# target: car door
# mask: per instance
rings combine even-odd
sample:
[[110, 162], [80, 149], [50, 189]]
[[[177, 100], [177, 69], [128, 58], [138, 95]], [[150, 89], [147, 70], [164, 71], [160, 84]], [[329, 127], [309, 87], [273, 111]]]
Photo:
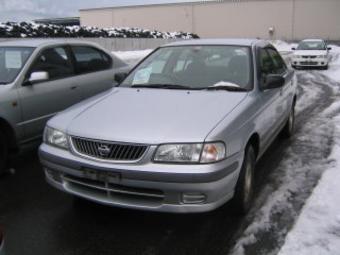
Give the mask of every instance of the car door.
[[[41, 136], [47, 120], [57, 113], [81, 100], [80, 93], [76, 91], [74, 67], [72, 64], [71, 57], [65, 46], [47, 47], [41, 51], [33, 62], [26, 75], [26, 80], [19, 89], [20, 105], [21, 105], [23, 120], [19, 125], [23, 127], [26, 140], [37, 138]], [[28, 81], [32, 74], [38, 72], [48, 72], [48, 79], [33, 84]]]
[[282, 76], [285, 80], [285, 84], [280, 90], [279, 104], [277, 109], [277, 113], [279, 116], [279, 123], [281, 123], [285, 121], [289, 115], [292, 105], [292, 100], [294, 96], [293, 93], [293, 77], [294, 73], [292, 70], [288, 70], [288, 69], [282, 58], [275, 48], [268, 48], [267, 50], [273, 61], [274, 65], [274, 73]]
[[114, 85], [114, 76], [115, 74], [113, 66], [113, 58], [103, 51], [92, 46], [82, 45], [71, 45], [70, 48], [74, 57], [73, 58], [75, 63], [77, 76], [77, 85], [81, 92], [82, 98], [84, 99], [88, 98], [113, 87]]
[[268, 52], [266, 48], [259, 47], [257, 50], [258, 76], [258, 81], [260, 90], [259, 95], [259, 101], [261, 105], [260, 114], [259, 128], [258, 129], [262, 138], [264, 148], [268, 144], [276, 131], [278, 127], [278, 123], [280, 118], [280, 101], [279, 103], [281, 90], [280, 88], [270, 89], [265, 89], [266, 77], [271, 74], [275, 74], [275, 68], [274, 63]]

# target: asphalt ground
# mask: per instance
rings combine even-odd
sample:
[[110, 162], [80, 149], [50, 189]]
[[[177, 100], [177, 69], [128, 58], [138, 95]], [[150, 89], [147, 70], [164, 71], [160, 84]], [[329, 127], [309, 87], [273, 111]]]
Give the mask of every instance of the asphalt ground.
[[[76, 199], [51, 187], [46, 183], [42, 169], [39, 162], [36, 149], [21, 155], [12, 159], [11, 167], [15, 169], [0, 178], [0, 224], [4, 226], [5, 231], [7, 255], [72, 255], [141, 254], [145, 255], [158, 254], [230, 254], [236, 242], [251, 223], [258, 219], [257, 212], [265, 205], [273, 190], [278, 190], [283, 183], [277, 180], [285, 173], [279, 166], [291, 151], [307, 162], [317, 157], [327, 158], [332, 144], [331, 137], [326, 137], [325, 144], [322, 148], [317, 144], [312, 145], [298, 139], [299, 134], [306, 132], [306, 127], [314, 120], [318, 120], [318, 113], [329, 106], [335, 99], [330, 85], [337, 86], [317, 71], [298, 72], [299, 84], [305, 84], [299, 87], [299, 99], [308, 94], [307, 85], [318, 87], [320, 92], [314, 100], [306, 104], [297, 115], [296, 124], [296, 135], [289, 140], [276, 139], [272, 145], [256, 166], [256, 197], [252, 210], [245, 216], [235, 215], [229, 203], [214, 212], [202, 214], [180, 215], [137, 211], [108, 207]], [[275, 215], [270, 219], [275, 227], [262, 232], [257, 236], [258, 240], [245, 250], [245, 254], [268, 254], [278, 248], [282, 243], [282, 232], [278, 233], [277, 228], [285, 227], [288, 231], [320, 176], [314, 175], [309, 178], [307, 187], [300, 193], [292, 196], [293, 212], [289, 210]], [[313, 153], [318, 148], [318, 154]]]

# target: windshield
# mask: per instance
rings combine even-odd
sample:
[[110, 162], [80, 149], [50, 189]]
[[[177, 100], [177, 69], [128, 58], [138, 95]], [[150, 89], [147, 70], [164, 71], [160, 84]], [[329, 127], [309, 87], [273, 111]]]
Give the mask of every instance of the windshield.
[[0, 47], [0, 85], [3, 84], [7, 84], [13, 82], [34, 50], [34, 48], [22, 47]]
[[299, 50], [326, 50], [326, 47], [324, 42], [320, 41], [303, 41], [302, 43], [301, 41], [297, 48]]
[[252, 87], [252, 74], [250, 48], [239, 46], [177, 46], [175, 47], [168, 47], [160, 48], [140, 64], [124, 81], [120, 86], [123, 87], [138, 87], [186, 89], [227, 88], [232, 88], [235, 92], [237, 87], [240, 90], [250, 90]]

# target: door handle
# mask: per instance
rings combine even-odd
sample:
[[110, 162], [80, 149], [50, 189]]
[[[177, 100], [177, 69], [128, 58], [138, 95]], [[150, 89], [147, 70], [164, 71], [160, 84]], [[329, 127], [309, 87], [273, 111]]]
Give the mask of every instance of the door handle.
[[77, 89], [79, 87], [77, 86], [71, 86], [70, 89], [73, 90]]

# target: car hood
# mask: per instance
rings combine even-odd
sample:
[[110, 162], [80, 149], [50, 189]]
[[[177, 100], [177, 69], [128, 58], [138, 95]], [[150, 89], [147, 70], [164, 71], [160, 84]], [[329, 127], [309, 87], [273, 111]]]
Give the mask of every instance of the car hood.
[[153, 144], [179, 142], [203, 142], [211, 130], [246, 97], [248, 93], [244, 92], [210, 91], [195, 91], [152, 89], [116, 88], [108, 95], [103, 96], [100, 100], [94, 99], [92, 105], [88, 103], [82, 104], [56, 117], [53, 122], [58, 123], [59, 122], [69, 123], [66, 130], [69, 135], [109, 141]]
[[315, 56], [326, 55], [327, 53], [327, 51], [325, 50], [296, 50], [293, 55], [296, 56]]

